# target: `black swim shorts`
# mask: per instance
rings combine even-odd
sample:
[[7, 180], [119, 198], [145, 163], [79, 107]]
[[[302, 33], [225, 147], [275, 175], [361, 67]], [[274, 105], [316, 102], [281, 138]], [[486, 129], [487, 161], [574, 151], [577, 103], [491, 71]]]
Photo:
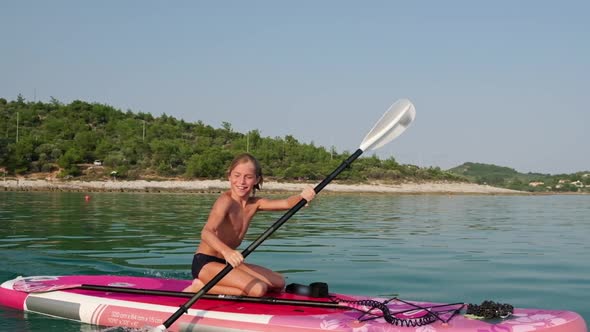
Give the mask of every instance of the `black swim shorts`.
[[223, 259], [213, 256], [200, 253], [198, 253], [194, 255], [192, 263], [192, 275], [194, 279], [198, 278], [199, 273], [203, 267], [207, 264], [211, 262], [217, 262], [223, 264], [227, 264], [227, 262]]

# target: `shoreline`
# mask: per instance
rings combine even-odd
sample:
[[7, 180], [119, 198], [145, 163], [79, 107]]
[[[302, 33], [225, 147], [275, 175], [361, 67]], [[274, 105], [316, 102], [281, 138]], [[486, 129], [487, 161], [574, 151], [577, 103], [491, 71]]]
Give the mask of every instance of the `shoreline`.
[[[69, 180], [71, 181], [18, 179], [0, 181], [0, 190], [7, 191], [47, 191], [80, 192], [150, 192], [195, 193], [217, 193], [229, 189], [229, 183], [225, 180], [175, 180], [153, 181], [142, 180], [126, 181], [91, 181]], [[469, 183], [455, 182], [437, 182], [386, 184], [382, 183], [366, 184], [342, 184], [332, 182], [322, 190], [326, 192], [339, 193], [366, 193], [417, 194], [453, 194], [528, 195], [532, 193]], [[262, 192], [296, 192], [301, 190], [306, 186], [313, 186], [317, 183], [285, 183], [273, 181], [263, 183]]]

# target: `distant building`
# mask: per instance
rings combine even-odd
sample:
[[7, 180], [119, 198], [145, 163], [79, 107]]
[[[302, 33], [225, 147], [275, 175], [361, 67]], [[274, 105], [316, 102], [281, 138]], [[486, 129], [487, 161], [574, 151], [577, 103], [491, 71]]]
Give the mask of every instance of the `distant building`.
[[543, 183], [545, 182], [536, 181], [532, 181], [534, 182], [530, 182], [529, 185], [529, 186], [534, 187], [540, 186], [545, 184]]
[[102, 166], [102, 161], [100, 160], [96, 160], [92, 163], [96, 166]]

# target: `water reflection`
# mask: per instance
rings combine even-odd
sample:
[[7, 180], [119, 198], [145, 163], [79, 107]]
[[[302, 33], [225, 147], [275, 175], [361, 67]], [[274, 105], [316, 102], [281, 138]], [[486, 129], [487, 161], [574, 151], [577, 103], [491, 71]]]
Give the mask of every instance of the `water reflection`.
[[[489, 298], [524, 306], [556, 307], [580, 311], [588, 321], [590, 311], [586, 307], [587, 296], [590, 292], [590, 264], [586, 257], [590, 244], [587, 237], [590, 232], [590, 196], [465, 196], [409, 195], [323, 195], [298, 213], [248, 257], [249, 261], [281, 271], [292, 282], [329, 281], [334, 291], [380, 295], [396, 292], [416, 298], [443, 301], [462, 300], [476, 302]], [[88, 203], [82, 193], [6, 193], [0, 193], [0, 259], [3, 263], [0, 274], [3, 280], [19, 275], [60, 274], [99, 274], [148, 275], [190, 279], [190, 258], [197, 245], [201, 229], [217, 195], [197, 194], [156, 194], [96, 193]], [[266, 212], [257, 215], [245, 240], [244, 248], [283, 214]]]

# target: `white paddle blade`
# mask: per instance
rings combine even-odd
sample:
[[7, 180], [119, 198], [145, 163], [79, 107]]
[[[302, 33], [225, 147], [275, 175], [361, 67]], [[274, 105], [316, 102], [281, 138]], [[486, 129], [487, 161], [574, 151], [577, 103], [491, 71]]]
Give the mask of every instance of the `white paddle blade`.
[[408, 99], [400, 99], [390, 106], [390, 107], [364, 138], [359, 148], [363, 151], [377, 149], [391, 141], [401, 134], [413, 121], [416, 113], [414, 105]]

